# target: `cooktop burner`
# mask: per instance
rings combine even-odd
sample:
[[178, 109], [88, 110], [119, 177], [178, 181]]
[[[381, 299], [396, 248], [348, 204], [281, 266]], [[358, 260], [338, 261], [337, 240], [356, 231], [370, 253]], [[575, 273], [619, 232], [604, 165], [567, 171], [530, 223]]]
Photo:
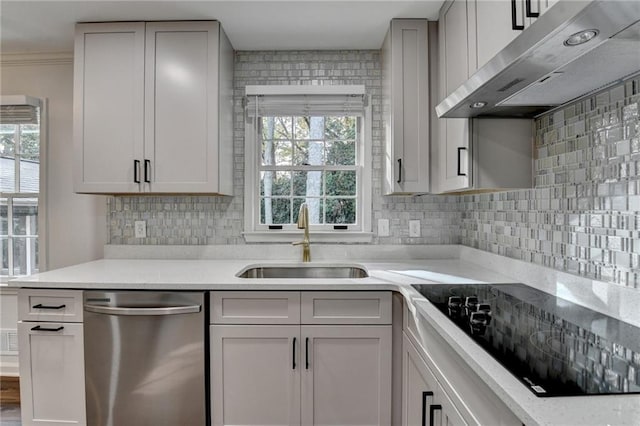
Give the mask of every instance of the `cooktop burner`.
[[640, 329], [613, 318], [522, 284], [427, 284], [413, 286], [461, 329], [525, 384], [536, 396], [543, 397], [640, 393]]

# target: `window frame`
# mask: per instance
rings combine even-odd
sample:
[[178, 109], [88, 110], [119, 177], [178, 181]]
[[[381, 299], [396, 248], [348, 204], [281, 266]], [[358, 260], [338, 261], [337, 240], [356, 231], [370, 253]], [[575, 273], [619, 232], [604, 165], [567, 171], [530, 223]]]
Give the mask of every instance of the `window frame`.
[[[7, 230], [9, 275], [0, 275], [0, 283], [5, 283], [12, 279], [27, 275], [13, 275], [13, 256], [12, 244], [8, 242], [16, 238], [38, 239], [38, 273], [46, 271], [48, 264], [47, 245], [48, 241], [47, 234], [46, 197], [47, 192], [45, 183], [47, 170], [47, 121], [48, 117], [47, 100], [23, 95], [2, 95], [0, 99], [0, 105], [6, 106], [11, 105], [29, 105], [39, 108], [39, 183], [38, 192], [0, 192], [0, 198], [7, 198]], [[33, 236], [12, 235], [13, 215], [12, 207], [15, 199], [32, 198], [37, 198], [38, 216], [37, 220], [38, 234]], [[14, 175], [16, 180], [20, 179], [19, 161], [15, 161]]]
[[[372, 241], [373, 235], [371, 228], [372, 194], [372, 130], [371, 103], [363, 85], [342, 85], [320, 86], [304, 85], [306, 86], [246, 86], [246, 95], [326, 95], [330, 94], [361, 95], [366, 97], [363, 115], [356, 118], [359, 137], [356, 141], [356, 213], [356, 225], [348, 224], [346, 229], [334, 229], [334, 225], [342, 226], [342, 224], [321, 224], [311, 225], [309, 229], [312, 241], [321, 242], [355, 242], [360, 243]], [[300, 237], [303, 231], [297, 229], [295, 225], [283, 225], [281, 229], [269, 229], [268, 225], [260, 224], [260, 149], [259, 118], [254, 119], [245, 114], [245, 141], [244, 148], [245, 161], [244, 186], [244, 237], [246, 242], [291, 242]], [[283, 116], [306, 116], [303, 110], [298, 114], [283, 114]], [[328, 169], [337, 168], [330, 165]]]

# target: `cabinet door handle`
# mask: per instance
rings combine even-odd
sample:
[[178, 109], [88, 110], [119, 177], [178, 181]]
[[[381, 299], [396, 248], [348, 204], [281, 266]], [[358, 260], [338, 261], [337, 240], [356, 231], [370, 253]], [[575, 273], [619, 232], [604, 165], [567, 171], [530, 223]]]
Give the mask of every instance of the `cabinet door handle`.
[[[525, 0], [526, 10], [526, 17], [538, 18], [540, 15], [539, 11], [537, 12], [533, 12], [532, 9], [531, 4], [533, 0]], [[538, 1], [540, 0], [536, 0], [534, 1]]]
[[136, 183], [140, 183], [139, 173], [140, 171], [140, 161], [138, 160], [134, 160], [134, 182]]
[[150, 180], [150, 171], [151, 161], [147, 159], [145, 159], [144, 162], [144, 182], [147, 183], [151, 183]]
[[423, 426], [427, 426], [426, 421], [426, 415], [427, 397], [431, 396], [432, 397], [434, 396], [433, 392], [429, 391], [423, 391], [422, 396], [422, 420], [421, 425]]
[[434, 418], [434, 412], [437, 410], [442, 410], [442, 406], [438, 404], [431, 404], [429, 410], [429, 426], [433, 426], [435, 425]]
[[296, 355], [296, 337], [293, 337], [292, 350], [292, 369], [295, 370], [296, 366], [296, 361], [295, 363]]
[[457, 176], [467, 176], [467, 174], [465, 173], [461, 173], [461, 151], [463, 150], [467, 150], [467, 148], [465, 147], [458, 147], [457, 150]]
[[399, 159], [397, 160], [398, 164], [398, 176], [397, 183], [401, 183], [402, 179], [402, 159]]
[[39, 326], [32, 327], [31, 330], [34, 331], [41, 331], [52, 332], [56, 332], [60, 331], [64, 329], [64, 327], [62, 326], [55, 328], [50, 328], [42, 327], [38, 325]]
[[309, 338], [307, 337], [305, 341], [305, 369], [309, 370]]
[[64, 304], [56, 306], [50, 306], [39, 304], [32, 306], [33, 309], [42, 309], [57, 310], [65, 308], [67, 306]]
[[515, 30], [524, 30], [524, 21], [523, 24], [521, 25], [520, 26], [517, 22], [517, 11], [516, 2], [522, 0], [511, 0], [511, 4], [512, 22], [512, 29]]

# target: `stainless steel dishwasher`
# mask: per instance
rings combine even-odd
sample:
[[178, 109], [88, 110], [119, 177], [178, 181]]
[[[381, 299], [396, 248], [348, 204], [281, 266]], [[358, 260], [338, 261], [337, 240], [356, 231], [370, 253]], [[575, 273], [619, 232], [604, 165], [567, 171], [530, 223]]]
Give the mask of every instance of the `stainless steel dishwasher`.
[[200, 426], [208, 423], [208, 397], [207, 387], [208, 365], [206, 361], [205, 292], [107, 291], [84, 291], [84, 332], [87, 423], [92, 426], [191, 425]]

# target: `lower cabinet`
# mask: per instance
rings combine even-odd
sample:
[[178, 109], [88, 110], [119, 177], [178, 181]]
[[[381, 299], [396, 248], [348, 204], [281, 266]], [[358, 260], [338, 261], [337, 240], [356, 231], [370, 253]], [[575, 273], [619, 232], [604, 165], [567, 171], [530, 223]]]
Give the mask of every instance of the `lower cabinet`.
[[[312, 296], [318, 303], [303, 303], [300, 316], [312, 318], [312, 313], [332, 313], [330, 320], [335, 321], [349, 311], [349, 305], [377, 304], [380, 312], [389, 311], [388, 324], [380, 325], [366, 322], [387, 320], [370, 317], [360, 319], [364, 324], [352, 324], [354, 317], [344, 317], [345, 325], [268, 324], [260, 326], [259, 321], [273, 321], [273, 300], [277, 299], [277, 292], [271, 292], [271, 298], [262, 302], [249, 292], [214, 292], [212, 296], [212, 319], [221, 323], [210, 325], [212, 422], [214, 426], [233, 425], [332, 425], [339, 426], [362, 425], [389, 425], [391, 421], [391, 371], [392, 329], [390, 323], [390, 293], [362, 292], [362, 298], [358, 298], [358, 292], [345, 292], [343, 299], [338, 292], [302, 292], [302, 300]], [[224, 306], [227, 300], [241, 323], [252, 317], [257, 318], [254, 325], [226, 323], [232, 316], [215, 314], [215, 306]], [[281, 319], [288, 322], [292, 318], [285, 312], [297, 312], [283, 305]], [[298, 298], [283, 292], [291, 304], [300, 303]], [[314, 312], [304, 312], [314, 306]], [[242, 304], [242, 297], [246, 298], [246, 304]]]
[[83, 344], [83, 323], [27, 322], [18, 322], [21, 406], [22, 425], [85, 425], [85, 396]]
[[438, 382], [431, 370], [405, 334], [403, 337], [403, 426], [436, 426], [460, 426], [468, 424], [453, 404]]
[[478, 375], [469, 364], [465, 362], [433, 327], [430, 321], [424, 318], [417, 312], [405, 308], [403, 322], [403, 426], [430, 425], [468, 425], [519, 426], [523, 424]]

